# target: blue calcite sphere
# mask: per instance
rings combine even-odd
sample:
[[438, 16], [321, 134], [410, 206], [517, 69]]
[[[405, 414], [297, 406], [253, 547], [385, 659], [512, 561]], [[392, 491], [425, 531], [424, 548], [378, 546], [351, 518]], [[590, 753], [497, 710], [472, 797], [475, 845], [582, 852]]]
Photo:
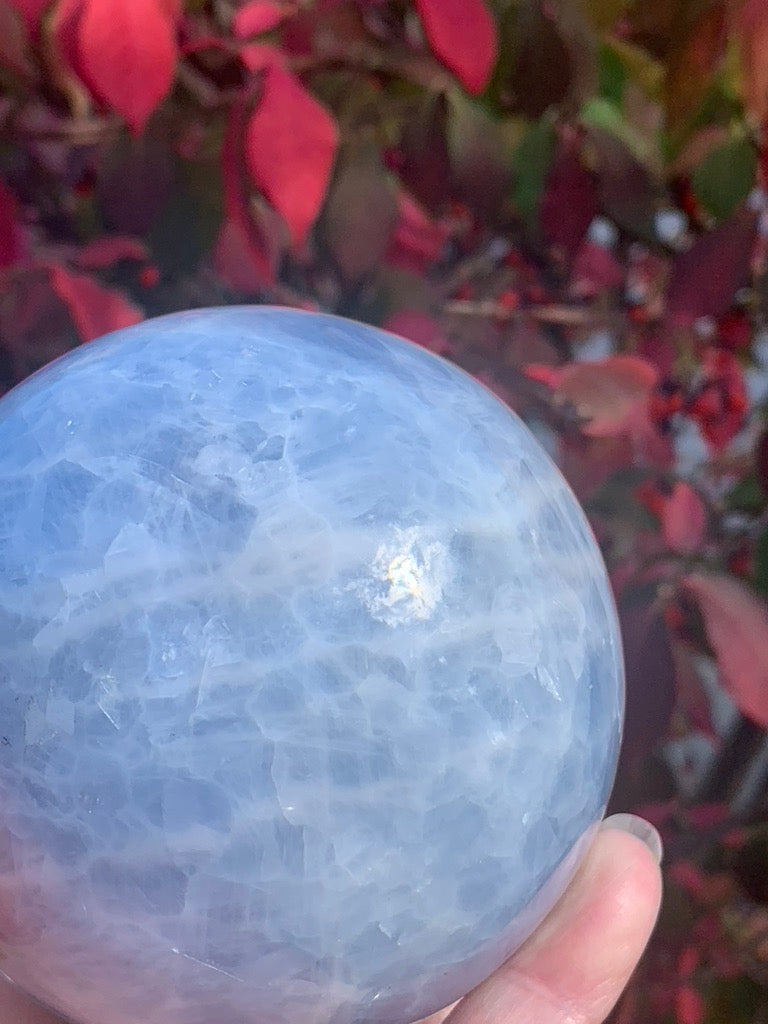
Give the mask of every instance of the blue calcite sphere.
[[607, 576], [584, 516], [557, 470], [521, 422], [482, 386], [448, 363], [390, 335], [344, 319], [269, 308], [233, 308], [171, 314], [79, 349], [31, 378], [0, 402], [0, 970], [27, 991], [80, 1024], [398, 1024], [421, 1017], [459, 997], [499, 965], [548, 911], [567, 883], [604, 808], [615, 768], [624, 698], [621, 653]]

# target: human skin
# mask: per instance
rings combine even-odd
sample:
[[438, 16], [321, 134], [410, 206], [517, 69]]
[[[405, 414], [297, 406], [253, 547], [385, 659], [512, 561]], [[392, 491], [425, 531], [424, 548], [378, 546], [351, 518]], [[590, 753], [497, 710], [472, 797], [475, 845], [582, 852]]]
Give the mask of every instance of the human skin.
[[[638, 819], [622, 814], [605, 822], [568, 890], [534, 935], [494, 974], [456, 1004], [428, 1018], [423, 1024], [597, 1024], [606, 1020], [636, 966], [654, 927], [661, 899], [660, 844], [654, 830]], [[62, 1024], [61, 1019], [36, 1005], [7, 984], [0, 982], [0, 1020], [5, 1024]]]

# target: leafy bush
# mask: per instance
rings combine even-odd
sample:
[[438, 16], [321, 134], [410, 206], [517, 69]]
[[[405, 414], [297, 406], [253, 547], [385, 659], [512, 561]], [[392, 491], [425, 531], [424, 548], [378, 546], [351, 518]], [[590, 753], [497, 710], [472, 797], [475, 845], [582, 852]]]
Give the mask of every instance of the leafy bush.
[[768, 742], [768, 439], [763, 420], [768, 391], [768, 217], [765, 127], [768, 116], [768, 5], [759, 0], [452, 0], [0, 0], [0, 383], [4, 390], [68, 348], [146, 316], [186, 307], [252, 300], [323, 309], [386, 325], [468, 368], [523, 414], [558, 459], [588, 511], [612, 573], [623, 625], [629, 674], [627, 736], [614, 802], [655, 819], [667, 841], [667, 903], [655, 941], [616, 1015], [617, 1022], [766, 1020], [768, 969]]

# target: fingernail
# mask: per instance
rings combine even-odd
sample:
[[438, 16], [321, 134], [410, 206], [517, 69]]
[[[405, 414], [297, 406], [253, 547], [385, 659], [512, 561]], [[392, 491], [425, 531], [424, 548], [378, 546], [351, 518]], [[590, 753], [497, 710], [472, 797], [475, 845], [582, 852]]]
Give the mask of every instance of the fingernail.
[[640, 839], [650, 850], [657, 864], [661, 864], [663, 856], [663, 844], [660, 834], [653, 825], [641, 817], [627, 813], [618, 813], [606, 818], [601, 824], [602, 829], [614, 829], [626, 832]]

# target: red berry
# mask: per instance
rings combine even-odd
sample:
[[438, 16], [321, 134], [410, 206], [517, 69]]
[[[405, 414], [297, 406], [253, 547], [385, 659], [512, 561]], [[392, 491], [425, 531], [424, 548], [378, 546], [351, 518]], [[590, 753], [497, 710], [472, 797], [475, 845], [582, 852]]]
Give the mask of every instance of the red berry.
[[497, 304], [504, 310], [508, 312], [513, 312], [519, 308], [520, 304], [520, 294], [515, 290], [511, 289], [507, 289], [497, 298]]
[[160, 280], [160, 273], [158, 267], [153, 264], [149, 264], [142, 268], [139, 274], [139, 282], [142, 288], [148, 289], [156, 287]]
[[650, 315], [647, 309], [643, 304], [629, 307], [627, 314], [628, 318], [635, 324], [640, 325], [648, 323], [650, 319]]

